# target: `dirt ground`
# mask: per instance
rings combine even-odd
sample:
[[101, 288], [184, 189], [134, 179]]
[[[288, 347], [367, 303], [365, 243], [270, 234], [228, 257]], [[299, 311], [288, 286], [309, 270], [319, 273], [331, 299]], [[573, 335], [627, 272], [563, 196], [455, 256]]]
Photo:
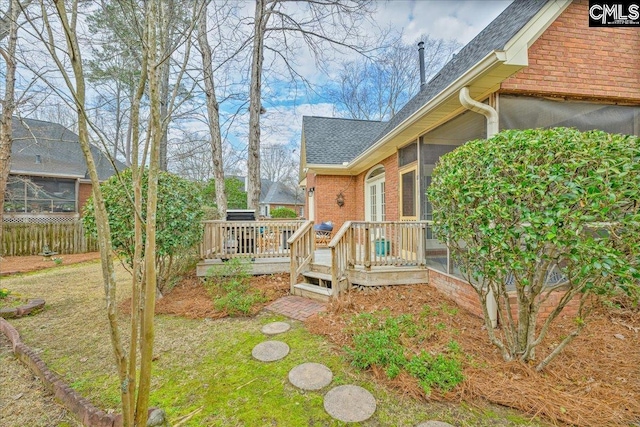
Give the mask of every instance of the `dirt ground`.
[[[100, 258], [99, 252], [91, 252], [89, 253], [77, 254], [59, 255], [49, 258], [37, 255], [33, 256], [9, 257], [0, 258], [0, 276], [4, 276], [12, 274], [21, 273], [57, 267], [60, 265], [68, 265], [92, 260], [96, 260]], [[58, 258], [62, 259], [62, 264], [56, 264], [52, 258]]]

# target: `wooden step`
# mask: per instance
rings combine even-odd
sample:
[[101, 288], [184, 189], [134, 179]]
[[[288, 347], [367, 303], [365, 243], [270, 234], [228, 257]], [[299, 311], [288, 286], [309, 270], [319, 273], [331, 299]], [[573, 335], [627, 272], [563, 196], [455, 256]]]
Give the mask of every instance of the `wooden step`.
[[311, 267], [311, 271], [313, 271], [321, 273], [330, 274], [331, 272], [331, 266], [322, 264], [318, 264], [314, 263], [309, 267]]
[[295, 285], [294, 286], [294, 295], [309, 298], [318, 301], [327, 303], [332, 294], [332, 289], [324, 288], [319, 286], [306, 283], [300, 283]]
[[316, 271], [306, 271], [308, 272], [303, 272], [302, 275], [308, 278], [310, 278], [317, 279], [322, 281], [331, 282], [332, 278], [330, 274]]

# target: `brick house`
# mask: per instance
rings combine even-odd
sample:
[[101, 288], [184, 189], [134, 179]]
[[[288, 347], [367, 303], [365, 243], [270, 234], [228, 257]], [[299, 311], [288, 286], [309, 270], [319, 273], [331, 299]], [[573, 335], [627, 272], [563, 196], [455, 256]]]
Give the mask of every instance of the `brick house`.
[[[12, 121], [12, 133], [13, 139], [9, 178], [6, 191], [3, 218], [4, 222], [41, 222], [62, 221], [79, 217], [84, 205], [91, 194], [92, 185], [89, 177], [85, 160], [79, 142], [78, 135], [59, 124], [33, 119], [20, 119], [14, 117]], [[97, 146], [92, 146], [91, 149], [100, 180], [106, 180], [115, 172], [114, 166], [106, 155]], [[116, 162], [117, 169], [125, 169], [124, 163]]]
[[[498, 129], [573, 126], [583, 130], [598, 128], [606, 131], [639, 135], [640, 131], [640, 34], [637, 27], [589, 27], [589, 1], [516, 0], [467, 45], [430, 81], [423, 84], [419, 93], [388, 122], [381, 122], [318, 117], [304, 117], [302, 130], [301, 169], [302, 185], [306, 189], [305, 208], [308, 218], [317, 222], [330, 220], [338, 227], [347, 220], [389, 221], [431, 219], [430, 206], [424, 195], [433, 167], [439, 157], [469, 140], [487, 137], [488, 119], [484, 116], [496, 114]], [[466, 107], [459, 98], [468, 92]], [[343, 207], [337, 205], [338, 194], [342, 194]]]
[[[581, 130], [600, 129], [610, 132], [640, 135], [640, 32], [637, 27], [589, 27], [589, 2], [585, 0], [516, 0], [471, 41], [428, 82], [422, 82], [420, 90], [390, 121], [380, 122], [319, 117], [303, 117], [300, 170], [301, 184], [305, 189], [305, 210], [312, 222], [332, 221], [338, 230], [345, 221], [423, 221], [432, 219], [431, 206], [425, 195], [435, 164], [440, 156], [473, 139], [484, 139], [500, 130], [563, 126], [575, 127]], [[440, 264], [431, 265], [427, 259], [429, 281], [468, 308], [478, 311], [477, 297], [467, 284], [452, 275], [442, 273], [451, 269]]]

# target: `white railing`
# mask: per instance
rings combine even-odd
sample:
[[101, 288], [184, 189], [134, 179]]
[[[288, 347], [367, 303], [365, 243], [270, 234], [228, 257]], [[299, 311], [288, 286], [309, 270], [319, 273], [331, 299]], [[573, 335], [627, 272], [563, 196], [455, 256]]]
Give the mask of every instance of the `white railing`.
[[204, 222], [204, 233], [200, 253], [202, 259], [224, 259], [241, 257], [248, 258], [270, 258], [289, 257], [290, 251], [288, 240], [305, 221], [299, 220], [273, 220], [251, 221], [230, 221], [213, 220]]

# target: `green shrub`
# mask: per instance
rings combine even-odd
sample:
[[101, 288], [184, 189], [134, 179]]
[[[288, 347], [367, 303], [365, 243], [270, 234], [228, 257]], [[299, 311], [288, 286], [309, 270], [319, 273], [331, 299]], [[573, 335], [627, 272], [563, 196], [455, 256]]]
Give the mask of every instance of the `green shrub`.
[[271, 218], [282, 219], [290, 218], [294, 219], [298, 216], [295, 211], [289, 208], [281, 207], [282, 208], [277, 208], [270, 211], [270, 214]]
[[204, 283], [214, 303], [214, 307], [218, 310], [225, 311], [231, 316], [249, 314], [254, 305], [265, 301], [264, 296], [250, 287], [249, 263], [238, 258], [234, 258], [226, 262], [219, 266], [214, 266], [209, 269]]
[[[160, 172], [158, 179], [158, 204], [156, 216], [157, 222], [156, 241], [157, 249], [156, 266], [158, 273], [158, 289], [162, 292], [166, 291], [169, 285], [178, 273], [175, 266], [189, 263], [197, 255], [194, 249], [202, 239], [202, 196], [196, 184], [167, 172]], [[112, 177], [101, 186], [108, 214], [113, 248], [132, 266], [135, 241], [133, 195], [131, 170], [127, 169], [121, 173]], [[97, 233], [92, 196], [84, 207], [83, 222], [87, 230], [95, 236]], [[144, 170], [142, 192], [143, 199], [146, 198], [148, 178], [148, 171]], [[146, 218], [146, 202], [141, 209], [142, 218]], [[186, 257], [188, 260], [179, 260]]]
[[[403, 337], [416, 337], [418, 333], [418, 327], [411, 316], [406, 314], [394, 317], [383, 311], [375, 314], [363, 313], [355, 316], [351, 319], [350, 328], [355, 331], [353, 339], [353, 348], [344, 348], [353, 366], [359, 369], [367, 369], [374, 365], [384, 368], [387, 376], [392, 379], [405, 370], [412, 376], [416, 378], [427, 395], [431, 394], [431, 388], [435, 387], [443, 391], [448, 391], [463, 381], [462, 367], [457, 358], [461, 352], [460, 346], [453, 340], [448, 345], [448, 350], [452, 356], [441, 355], [432, 356], [424, 352], [419, 356], [415, 356], [410, 359], [405, 355], [408, 351], [403, 345]], [[386, 316], [384, 319], [377, 316]]]
[[[490, 292], [496, 297], [499, 315], [511, 316], [507, 284], [513, 286], [517, 294], [517, 318], [501, 318], [502, 334], [495, 334], [486, 311], [485, 320], [490, 339], [500, 349], [505, 360], [535, 360], [535, 350], [543, 341], [549, 324], [573, 297], [580, 298], [579, 319], [584, 315], [583, 304], [589, 294], [610, 294], [618, 288], [637, 296], [640, 276], [640, 169], [640, 137], [615, 135], [599, 131], [581, 132], [574, 128], [503, 131], [488, 140], [472, 141], [441, 157], [434, 171], [428, 197], [433, 206], [434, 230], [442, 242], [448, 242], [453, 257], [485, 306]], [[567, 292], [541, 327], [537, 329], [540, 301], [558, 282]], [[537, 369], [543, 368], [575, 337], [573, 332], [541, 361]], [[577, 334], [585, 323], [578, 322]]]
[[406, 365], [407, 371], [413, 376], [418, 379], [419, 383], [427, 395], [431, 394], [431, 389], [435, 387], [445, 392], [453, 389], [464, 380], [461, 364], [455, 358], [440, 354], [433, 356], [423, 351], [419, 356], [414, 356]]

